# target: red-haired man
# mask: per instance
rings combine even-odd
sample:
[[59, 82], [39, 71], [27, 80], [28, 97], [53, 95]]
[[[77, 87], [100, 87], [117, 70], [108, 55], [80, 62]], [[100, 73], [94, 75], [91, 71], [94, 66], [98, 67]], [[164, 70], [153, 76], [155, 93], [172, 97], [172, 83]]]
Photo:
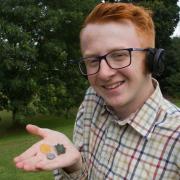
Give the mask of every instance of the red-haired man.
[[[141, 7], [125, 3], [101, 3], [95, 7], [86, 19], [80, 34], [80, 38], [82, 57], [78, 62], [81, 73], [89, 79], [90, 86], [80, 107], [77, 117], [74, 130], [73, 144], [67, 137], [61, 133], [31, 125], [27, 126], [28, 131], [33, 134], [40, 135], [43, 139], [21, 155], [15, 159], [16, 167], [27, 171], [50, 170], [54, 170], [55, 179], [88, 179], [92, 180], [99, 179], [134, 179], [132, 180], [162, 179], [171, 180], [180, 179], [180, 158], [179, 154], [180, 150], [180, 110], [174, 105], [164, 99], [161, 93], [158, 82], [152, 78], [152, 74], [158, 74], [162, 72], [164, 49], [155, 49], [155, 36], [154, 25], [149, 11]], [[51, 159], [41, 152], [39, 146], [45, 143], [51, 145], [62, 144], [65, 148], [66, 152]]]

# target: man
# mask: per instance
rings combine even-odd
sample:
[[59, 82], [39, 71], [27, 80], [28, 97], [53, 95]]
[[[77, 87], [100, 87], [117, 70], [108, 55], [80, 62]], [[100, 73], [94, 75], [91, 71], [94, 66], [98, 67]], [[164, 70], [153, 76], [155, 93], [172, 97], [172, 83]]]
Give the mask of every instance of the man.
[[[180, 179], [180, 158], [179, 154], [180, 150], [180, 110], [174, 105], [164, 99], [161, 93], [158, 82], [152, 78], [152, 73], [157, 74], [161, 72], [162, 61], [164, 49], [155, 49], [155, 38], [154, 25], [149, 11], [137, 6], [131, 4], [121, 3], [102, 3], [97, 5], [86, 19], [80, 34], [81, 49], [83, 57], [79, 62], [81, 73], [87, 77], [91, 85], [87, 92], [78, 112], [74, 132], [73, 140], [74, 144], [63, 134], [48, 129], [44, 129], [31, 125], [27, 125], [27, 130], [31, 133], [41, 136], [44, 139], [34, 145], [21, 155], [15, 159], [16, 167], [27, 171], [50, 170], [54, 170], [55, 179], [88, 179], [92, 180], [99, 179], [131, 179], [135, 180], [160, 179], [164, 179], [171, 180]], [[59, 143], [65, 147], [65, 153], [58, 155], [54, 158], [50, 159], [44, 154], [40, 148], [41, 144], [48, 144], [53, 146]]]

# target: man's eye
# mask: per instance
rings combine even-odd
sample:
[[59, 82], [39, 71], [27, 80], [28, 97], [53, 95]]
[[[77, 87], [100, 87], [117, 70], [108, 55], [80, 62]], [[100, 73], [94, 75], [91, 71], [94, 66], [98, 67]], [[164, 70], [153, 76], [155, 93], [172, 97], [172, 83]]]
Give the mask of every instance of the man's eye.
[[99, 61], [97, 58], [89, 58], [86, 60], [86, 64], [90, 66], [94, 66], [98, 65]]
[[125, 59], [130, 55], [126, 52], [117, 52], [110, 54], [110, 58], [116, 60], [124, 60]]
[[120, 57], [124, 56], [124, 54], [113, 54], [113, 57]]
[[91, 63], [98, 63], [100, 61], [97, 59], [93, 59], [89, 61], [91, 61]]
[[124, 57], [128, 55], [127, 53], [115, 53], [110, 56], [112, 57]]

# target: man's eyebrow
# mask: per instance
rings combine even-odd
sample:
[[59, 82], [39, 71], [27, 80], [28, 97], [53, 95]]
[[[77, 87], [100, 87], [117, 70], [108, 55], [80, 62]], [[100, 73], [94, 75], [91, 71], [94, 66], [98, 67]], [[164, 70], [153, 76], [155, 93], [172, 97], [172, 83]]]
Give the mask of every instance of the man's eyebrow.
[[101, 56], [99, 54], [91, 53], [86, 53], [88, 54], [84, 54], [83, 57], [84, 58], [92, 57], [96, 57]]
[[123, 49], [127, 49], [129, 47], [125, 47], [119, 46], [121, 47], [117, 47], [110, 49], [105, 53], [100, 55], [101, 54], [95, 53], [90, 53], [88, 52], [83, 55], [83, 58], [94, 57], [102, 56], [106, 54], [114, 51]]

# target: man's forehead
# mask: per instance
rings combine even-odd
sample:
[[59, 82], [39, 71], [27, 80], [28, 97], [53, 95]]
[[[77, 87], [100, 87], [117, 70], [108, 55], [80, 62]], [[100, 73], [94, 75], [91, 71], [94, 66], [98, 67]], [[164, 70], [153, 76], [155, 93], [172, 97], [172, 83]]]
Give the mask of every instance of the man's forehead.
[[[84, 57], [85, 56], [92, 56], [103, 55], [109, 52], [120, 49], [136, 47], [137, 48], [141, 48], [140, 41], [135, 30], [133, 29], [128, 29], [124, 28], [115, 30], [116, 26], [110, 26], [110, 28], [108, 28], [109, 24], [105, 27], [103, 24], [102, 26], [97, 26], [94, 28], [95, 26], [90, 26], [82, 32], [81, 39], [81, 51]], [[122, 27], [117, 27], [120, 28]]]

